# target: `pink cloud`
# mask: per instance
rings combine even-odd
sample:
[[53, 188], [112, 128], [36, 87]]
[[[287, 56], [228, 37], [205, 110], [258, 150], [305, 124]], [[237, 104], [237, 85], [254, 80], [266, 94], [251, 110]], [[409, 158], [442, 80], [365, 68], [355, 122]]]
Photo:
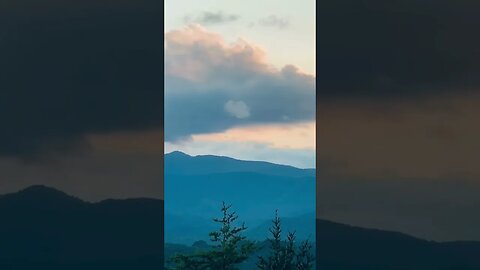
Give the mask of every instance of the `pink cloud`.
[[191, 24], [179, 30], [174, 30], [165, 34], [165, 48], [168, 53], [166, 55], [166, 72], [172, 75], [191, 80], [204, 80], [211, 79], [215, 74], [213, 71], [220, 69], [234, 70], [242, 67], [253, 72], [258, 72], [262, 73], [271, 71], [272, 67], [268, 64], [265, 51], [260, 47], [241, 38], [232, 43], [227, 43], [222, 36], [216, 33], [210, 32], [198, 24]]
[[242, 126], [301, 123], [312, 121], [315, 117], [315, 77], [301, 72], [295, 65], [287, 65], [279, 70], [268, 62], [265, 51], [253, 43], [240, 38], [229, 44], [221, 35], [208, 31], [199, 25], [192, 24], [181, 29], [171, 31], [165, 34], [165, 137], [167, 141], [187, 140], [191, 135], [216, 133]]
[[315, 150], [315, 122], [307, 122], [309, 123], [266, 125], [250, 126], [235, 128], [222, 132], [210, 134], [196, 135], [192, 136], [194, 141], [201, 142], [232, 142], [236, 143], [241, 142], [257, 143], [269, 145], [271, 147], [279, 149], [294, 149]]

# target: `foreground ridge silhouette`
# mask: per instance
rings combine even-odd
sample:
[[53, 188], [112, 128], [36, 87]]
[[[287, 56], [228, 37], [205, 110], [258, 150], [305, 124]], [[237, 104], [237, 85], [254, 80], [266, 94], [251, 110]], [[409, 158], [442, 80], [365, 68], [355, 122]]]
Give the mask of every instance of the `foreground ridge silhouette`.
[[163, 260], [163, 201], [151, 199], [106, 200], [96, 203], [89, 203], [68, 195], [60, 191], [44, 186], [33, 186], [12, 194], [0, 195], [0, 269], [154, 269], [158, 269]]
[[[163, 244], [163, 201], [156, 199], [143, 199], [107, 200], [96, 203], [86, 202], [49, 187], [34, 186], [15, 193], [0, 195], [0, 269], [94, 269], [162, 269], [164, 248]], [[473, 270], [480, 269], [480, 242], [435, 242], [423, 240], [400, 233], [356, 227], [323, 220], [317, 220], [317, 269], [348, 270], [379, 269], [418, 270]], [[165, 253], [170, 253], [172, 247], [179, 249], [179, 245], [174, 245], [167, 243]], [[183, 246], [187, 250], [195, 247]]]

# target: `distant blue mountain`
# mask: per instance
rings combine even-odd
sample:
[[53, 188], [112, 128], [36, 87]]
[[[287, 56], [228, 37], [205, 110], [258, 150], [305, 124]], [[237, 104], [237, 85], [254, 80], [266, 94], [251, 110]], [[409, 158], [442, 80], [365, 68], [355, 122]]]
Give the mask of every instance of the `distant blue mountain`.
[[[232, 204], [233, 208], [239, 215], [241, 220], [246, 222], [252, 229], [272, 219], [276, 209], [282, 217], [296, 217], [315, 212], [315, 169], [301, 169], [289, 166], [257, 161], [245, 161], [219, 156], [190, 156], [180, 152], [173, 152], [165, 156], [165, 229], [167, 242], [190, 244], [195, 241], [208, 237], [208, 232], [211, 228], [204, 224], [211, 224], [211, 219], [218, 216], [222, 201]], [[185, 220], [196, 221], [190, 224], [191, 230], [185, 230], [185, 226], [190, 225]], [[310, 235], [314, 235], [313, 226], [308, 226], [312, 229]], [[310, 222], [314, 224], [314, 215]]]
[[[185, 216], [166, 214], [165, 217], [165, 233], [166, 231], [165, 240], [168, 243], [179, 243], [189, 245], [199, 240], [208, 241], [209, 239], [209, 233], [220, 228], [211, 219], [195, 216]], [[315, 213], [294, 217], [281, 217], [282, 221], [282, 229], [285, 233], [290, 232], [295, 232], [297, 240], [308, 240], [314, 243], [315, 239]], [[258, 225], [252, 226], [247, 221], [246, 225], [248, 228], [244, 235], [250, 239], [258, 241], [262, 241], [270, 237], [269, 229], [272, 224], [271, 219], [273, 218], [273, 214], [271, 214], [272, 217], [268, 220], [266, 219]]]
[[315, 169], [300, 169], [292, 166], [275, 164], [273, 163], [261, 161], [245, 161], [223, 156], [205, 155], [191, 156], [179, 151], [177, 151], [166, 154], [164, 162], [165, 166], [165, 174], [183, 174], [188, 175], [211, 174], [238, 172], [248, 172], [287, 177], [315, 177]]
[[[315, 230], [316, 226], [316, 217], [314, 212], [310, 213], [295, 217], [280, 217], [282, 226], [283, 233], [286, 234], [289, 232], [294, 232], [297, 240], [308, 240], [311, 242], [315, 242], [316, 240]], [[271, 237], [269, 230], [272, 225], [272, 221], [268, 220], [258, 226], [250, 228], [246, 233], [246, 236], [253, 240], [262, 241], [266, 239]]]
[[190, 215], [188, 216], [172, 214], [165, 214], [165, 241], [169, 243], [180, 243], [189, 245], [200, 240], [209, 241], [209, 233], [219, 228], [214, 223], [211, 218], [199, 216]]

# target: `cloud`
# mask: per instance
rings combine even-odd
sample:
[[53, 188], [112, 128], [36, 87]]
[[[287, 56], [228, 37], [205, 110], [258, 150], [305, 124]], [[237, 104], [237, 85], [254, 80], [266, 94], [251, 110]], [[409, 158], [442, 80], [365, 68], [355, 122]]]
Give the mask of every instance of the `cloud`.
[[53, 0], [43, 1], [41, 9], [35, 0], [18, 0], [13, 4], [4, 2], [0, 4], [0, 74], [0, 156], [33, 157], [46, 152], [68, 152], [83, 146], [86, 134], [159, 128], [163, 127], [162, 50], [163, 40], [158, 28], [164, 19], [159, 15], [163, 9], [162, 4], [152, 0], [121, 1], [113, 5], [107, 0], [70, 1], [67, 6]]
[[473, 91], [478, 92], [480, 88], [480, 37], [477, 33], [480, 26], [479, 7], [475, 1], [466, 0], [454, 1], [419, 1], [415, 0], [395, 1], [369, 0], [359, 2], [354, 0], [328, 1], [317, 2], [318, 33], [321, 33], [317, 45], [317, 72], [320, 76], [318, 98], [321, 103], [330, 100], [400, 99], [421, 97], [427, 95]]
[[214, 12], [206, 11], [196, 15], [186, 15], [184, 18], [184, 22], [189, 24], [192, 23], [198, 23], [204, 25], [210, 25], [227, 23], [231, 22], [236, 21], [240, 18], [240, 16], [235, 14], [227, 14], [221, 11]]
[[269, 125], [259, 125], [234, 128], [218, 133], [195, 135], [192, 136], [193, 141], [198, 143], [205, 142], [231, 142], [236, 143], [247, 142], [263, 144], [267, 145], [271, 148], [281, 149], [302, 150], [315, 150], [315, 122], [306, 122], [308, 123]]
[[290, 25], [290, 21], [286, 18], [273, 15], [268, 16], [268, 17], [260, 19], [258, 23], [259, 25], [268, 27], [272, 27], [280, 29], [284, 29], [289, 27]]
[[248, 118], [250, 115], [250, 110], [248, 106], [242, 101], [236, 101], [230, 100], [226, 103], [225, 104], [225, 108], [226, 112], [227, 112], [233, 116], [240, 119]]
[[[165, 36], [165, 138], [169, 142], [188, 138], [193, 134], [219, 132], [237, 126], [257, 124], [280, 123], [292, 123], [303, 122], [315, 119], [315, 77], [304, 73], [292, 65], [288, 65], [279, 70], [268, 63], [265, 52], [258, 46], [241, 38], [233, 43], [229, 44], [218, 34], [210, 32], [198, 25], [190, 25], [185, 28], [168, 32]], [[231, 101], [229, 108], [234, 111], [237, 117], [233, 117], [225, 112], [225, 105]]]

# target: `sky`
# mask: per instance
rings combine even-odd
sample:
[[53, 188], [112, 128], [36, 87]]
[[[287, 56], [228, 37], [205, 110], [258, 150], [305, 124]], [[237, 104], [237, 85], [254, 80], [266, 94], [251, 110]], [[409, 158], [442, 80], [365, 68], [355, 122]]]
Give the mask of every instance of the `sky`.
[[[41, 7], [34, 0], [19, 0], [0, 2], [0, 107], [0, 194], [14, 192], [32, 185], [46, 185], [89, 201], [97, 201], [109, 198], [123, 198], [140, 197], [163, 198], [164, 78], [165, 41], [160, 28], [164, 21], [162, 3], [156, 0], [118, 1], [113, 5], [109, 0], [70, 0], [67, 5], [55, 0], [44, 0]], [[238, 156], [246, 149], [265, 149], [254, 152], [256, 156], [244, 155], [245, 159], [268, 159], [282, 163], [286, 159], [272, 159], [272, 153], [281, 157], [285, 153], [298, 160], [298, 165], [311, 166], [314, 155], [311, 122], [314, 117], [311, 111], [306, 111], [287, 123], [289, 127], [296, 126], [296, 130], [281, 134], [311, 138], [289, 149], [278, 135], [273, 141], [251, 135], [245, 143], [234, 143], [224, 139], [208, 147], [215, 136], [233, 136], [234, 141], [244, 130], [239, 130], [240, 126], [229, 124], [227, 130], [211, 127], [212, 138], [200, 132], [192, 136], [206, 144], [192, 143], [188, 148], [201, 147], [227, 149]], [[267, 44], [248, 41], [244, 47], [245, 60], [255, 60], [252, 64], [245, 62], [244, 71], [249, 73], [252, 66], [263, 70], [263, 75], [258, 82], [270, 87], [279, 80], [286, 96], [292, 88], [284, 83], [292, 75], [302, 89], [311, 89], [311, 76], [302, 76], [296, 68], [288, 67], [281, 71], [270, 72], [269, 60], [258, 61], [257, 54], [249, 58], [248, 49], [260, 53]], [[264, 27], [279, 35], [297, 24], [293, 15], [279, 12], [278, 16], [290, 16], [288, 20], [269, 18]], [[232, 98], [232, 102], [223, 102], [221, 109], [234, 119], [245, 119], [245, 111], [238, 98]], [[249, 120], [249, 129], [255, 130], [259, 125], [270, 132], [286, 127], [285, 123], [261, 118], [258, 123]], [[291, 61], [282, 61], [282, 54], [272, 54], [280, 70]], [[207, 33], [225, 34], [209, 25], [202, 28]], [[313, 64], [305, 64], [292, 60], [300, 69], [311, 70]], [[182, 17], [193, 15], [193, 11], [186, 11], [179, 16], [181, 25], [176, 30], [183, 30]], [[252, 120], [258, 107], [249, 104]], [[309, 121], [296, 121], [309, 114]], [[239, 33], [234, 37], [254, 38]], [[308, 96], [302, 95], [296, 103], [300, 103]], [[218, 12], [218, 7], [204, 11]], [[299, 134], [304, 130], [308, 131], [306, 136]], [[228, 84], [227, 80], [215, 82]], [[276, 14], [269, 12], [265, 16]]]
[[397, 231], [432, 240], [480, 240], [480, 217], [477, 212], [480, 205], [480, 170], [478, 164], [480, 157], [480, 127], [477, 122], [480, 117], [480, 39], [477, 34], [480, 24], [478, 3], [474, 1], [433, 1], [334, 0], [318, 2], [319, 37], [317, 59], [317, 73], [319, 77], [317, 85], [317, 152], [317, 213], [319, 217], [357, 226]]
[[65, 1], [45, 0], [40, 7], [38, 1], [28, 0], [0, 2], [0, 110], [0, 194], [10, 193], [32, 185], [46, 185], [86, 200], [95, 201], [110, 198], [143, 197], [161, 198], [163, 194], [163, 64], [163, 38], [161, 30], [163, 8], [157, 0], [116, 1], [114, 6], [109, 0], [77, 0]]
[[261, 160], [307, 168], [315, 168], [315, 24], [314, 1], [261, 1], [262, 7], [253, 10], [248, 8], [249, 4], [259, 4], [255, 1], [233, 2], [217, 1], [198, 2], [165, 1], [165, 152], [179, 150], [193, 155], [204, 154], [224, 155], [247, 160]]
[[[0, 1], [0, 124], [0, 195], [35, 184], [44, 184], [92, 201], [110, 198], [163, 197], [162, 152], [178, 149], [194, 154], [213, 153], [311, 167], [317, 164], [317, 211], [319, 217], [353, 225], [399, 231], [428, 239], [443, 240], [480, 240], [480, 217], [477, 213], [480, 202], [479, 138], [480, 96], [479, 8], [476, 1], [410, 0], [395, 1], [373, 0], [338, 0], [318, 1], [318, 29], [308, 22], [313, 20], [314, 2], [276, 1], [262, 9], [247, 9], [245, 1], [202, 1], [202, 8], [176, 1], [166, 2], [165, 40], [158, 28], [163, 22], [158, 0], [118, 1], [114, 7], [108, 0], [72, 0], [68, 6], [54, 0], [45, 0], [40, 8], [34, 0]], [[168, 86], [165, 106], [166, 121], [162, 118], [164, 99], [163, 86]], [[319, 38], [317, 54], [313, 49], [315, 29]], [[318, 133], [311, 125], [316, 118]], [[315, 69], [312, 62], [316, 55], [318, 65]]]
[[[257, 1], [253, 0], [239, 1], [222, 1], [216, 0], [196, 1], [180, 0], [178, 1], [165, 1], [165, 21], [164, 28], [166, 33], [170, 31], [179, 29], [190, 23], [197, 23], [216, 33], [221, 34], [224, 39], [230, 43], [242, 38], [261, 46], [267, 53], [269, 63], [279, 68], [289, 64], [294, 64], [310, 75], [315, 73], [315, 1], [309, 0], [292, 1], [284, 0], [267, 0]], [[258, 8], [251, 9], [252, 5]]]

